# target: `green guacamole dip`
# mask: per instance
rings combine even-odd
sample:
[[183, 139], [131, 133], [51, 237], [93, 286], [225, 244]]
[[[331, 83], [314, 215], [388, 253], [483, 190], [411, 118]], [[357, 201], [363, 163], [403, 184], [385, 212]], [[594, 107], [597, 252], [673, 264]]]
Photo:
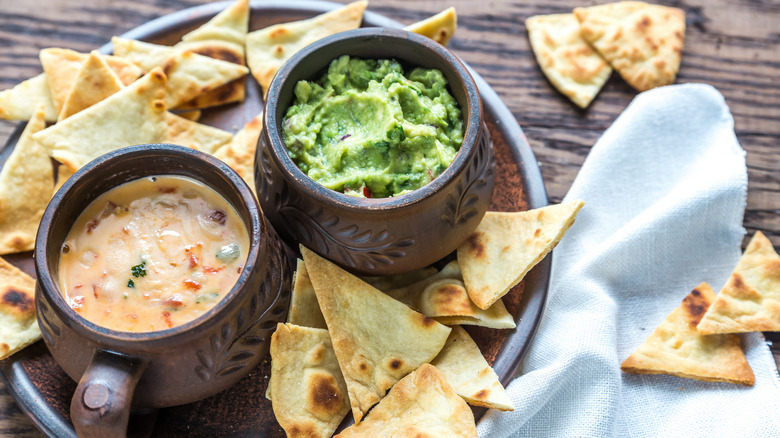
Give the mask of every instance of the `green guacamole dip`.
[[377, 197], [395, 196], [424, 186], [444, 171], [454, 159], [463, 140], [463, 122], [459, 105], [447, 89], [447, 80], [439, 70], [415, 68], [405, 76], [401, 65], [395, 60], [360, 59], [342, 56], [332, 61], [326, 74], [316, 82], [301, 81], [296, 84], [294, 103], [287, 111], [283, 124], [283, 138], [292, 159], [305, 174], [326, 187], [354, 196]]

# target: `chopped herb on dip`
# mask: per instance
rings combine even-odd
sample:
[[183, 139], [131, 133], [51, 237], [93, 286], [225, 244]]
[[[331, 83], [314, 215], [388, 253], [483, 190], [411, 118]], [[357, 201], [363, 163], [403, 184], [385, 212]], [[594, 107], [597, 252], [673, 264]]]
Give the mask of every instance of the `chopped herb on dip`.
[[59, 267], [60, 288], [73, 309], [88, 320], [101, 326], [121, 331], [146, 332], [165, 329], [185, 323], [206, 312], [232, 289], [245, 263], [249, 247], [248, 231], [234, 208], [214, 190], [192, 179], [178, 176], [159, 176], [132, 181], [115, 188], [97, 198], [81, 214], [70, 230], [61, 251]]
[[455, 158], [463, 140], [463, 124], [461, 112], [457, 102], [447, 89], [447, 80], [438, 69], [414, 68], [406, 75], [399, 61], [350, 58], [345, 55], [332, 61], [326, 74], [317, 81], [299, 81], [294, 90], [295, 98], [283, 121], [283, 138], [291, 158], [304, 173], [326, 187], [357, 197], [385, 197], [394, 196], [423, 187], [443, 172]]

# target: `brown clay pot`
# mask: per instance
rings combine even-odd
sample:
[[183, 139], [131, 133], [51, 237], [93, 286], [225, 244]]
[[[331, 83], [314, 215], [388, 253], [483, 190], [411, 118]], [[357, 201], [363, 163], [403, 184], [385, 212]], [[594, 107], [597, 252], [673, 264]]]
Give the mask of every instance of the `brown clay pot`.
[[[90, 163], [70, 178], [54, 197], [43, 216], [36, 241], [35, 262], [37, 276], [36, 311], [43, 338], [52, 355], [65, 372], [79, 383], [71, 403], [71, 416], [77, 432], [82, 437], [125, 436], [130, 408], [158, 408], [194, 402], [228, 388], [251, 371], [267, 353], [271, 333], [286, 314], [290, 294], [291, 270], [290, 260], [275, 232], [266, 222], [250, 189], [239, 176], [219, 160], [188, 148], [170, 145], [141, 145], [121, 149], [103, 156]], [[250, 249], [245, 266], [236, 284], [226, 296], [205, 314], [183, 325], [155, 332], [133, 333], [111, 330], [91, 323], [68, 306], [59, 289], [57, 277], [60, 250], [70, 228], [84, 208], [99, 195], [116, 186], [135, 179], [154, 175], [185, 175], [200, 181], [213, 188], [234, 206], [249, 231]]]
[[[300, 243], [329, 259], [357, 273], [376, 275], [396, 274], [426, 266], [446, 256], [458, 247], [476, 227], [488, 208], [496, 177], [492, 145], [482, 118], [482, 106], [477, 86], [463, 63], [447, 49], [428, 38], [401, 30], [384, 28], [366, 28], [337, 34], [319, 41], [300, 51], [281, 67], [269, 88], [263, 123], [264, 129], [258, 144], [255, 172], [258, 197], [264, 212], [282, 237], [293, 247]], [[318, 79], [333, 59], [345, 54], [362, 58], [395, 58], [405, 65], [440, 69], [448, 80], [450, 91], [461, 106], [465, 124], [464, 141], [453, 163], [438, 177], [420, 189], [391, 198], [366, 199], [353, 197], [325, 188], [304, 174], [289, 157], [281, 136], [283, 118], [292, 101], [294, 87], [298, 81]]]

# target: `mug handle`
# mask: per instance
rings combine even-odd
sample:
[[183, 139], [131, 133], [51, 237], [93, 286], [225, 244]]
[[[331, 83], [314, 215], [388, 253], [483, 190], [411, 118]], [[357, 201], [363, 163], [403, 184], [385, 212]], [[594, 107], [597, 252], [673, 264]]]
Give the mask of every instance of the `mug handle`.
[[78, 436], [83, 438], [102, 437], [126, 437], [132, 397], [138, 381], [148, 365], [148, 361], [102, 350], [96, 350], [90, 363], [81, 378], [72, 399], [70, 411], [72, 420]]

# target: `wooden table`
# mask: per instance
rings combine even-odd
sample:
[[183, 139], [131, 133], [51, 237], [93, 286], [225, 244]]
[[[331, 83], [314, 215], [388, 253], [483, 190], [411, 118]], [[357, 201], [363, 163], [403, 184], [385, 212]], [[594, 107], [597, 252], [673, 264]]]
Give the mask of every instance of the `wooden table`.
[[[591, 147], [637, 93], [615, 74], [588, 110], [580, 110], [559, 94], [544, 78], [531, 52], [524, 22], [531, 15], [569, 12], [574, 6], [589, 5], [596, 2], [579, 3], [572, 0], [551, 1], [487, 0], [478, 2], [433, 0], [372, 0], [369, 9], [404, 23], [417, 21], [454, 4], [459, 14], [459, 28], [449, 46], [482, 75], [509, 107], [524, 131], [537, 157], [551, 202], [559, 202], [566, 193]], [[678, 83], [701, 82], [713, 85], [723, 93], [734, 117], [737, 137], [746, 150], [749, 179], [747, 206], [744, 222], [749, 234], [761, 229], [780, 249], [780, 72], [780, 3], [743, 0], [689, 0], [669, 2], [686, 10], [686, 40]], [[207, 2], [203, 0], [94, 0], [87, 2], [72, 0], [0, 0], [0, 89], [5, 89], [41, 72], [37, 51], [47, 47], [62, 47], [85, 51], [97, 48], [116, 35], [162, 15]], [[4, 386], [0, 383], [0, 436], [41, 436], [28, 418], [20, 411]], [[18, 123], [0, 121], [0, 145], [4, 143]], [[780, 335], [770, 335], [776, 360], [780, 365]]]

